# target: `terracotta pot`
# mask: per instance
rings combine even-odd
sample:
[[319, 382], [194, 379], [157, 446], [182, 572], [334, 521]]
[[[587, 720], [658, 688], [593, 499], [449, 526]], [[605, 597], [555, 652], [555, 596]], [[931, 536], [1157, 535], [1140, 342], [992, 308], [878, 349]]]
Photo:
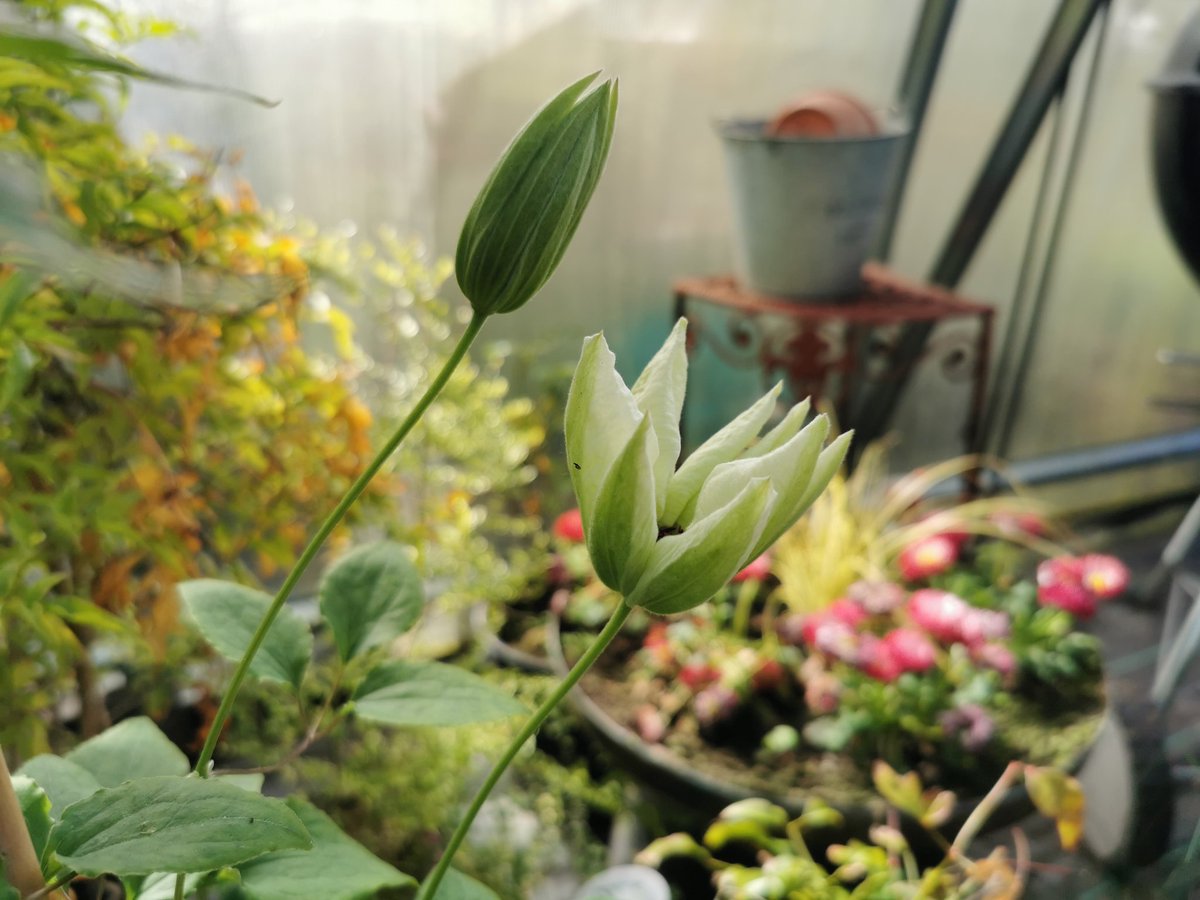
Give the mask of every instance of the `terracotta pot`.
[[772, 137], [864, 137], [879, 134], [879, 126], [875, 116], [867, 106], [855, 97], [843, 92], [832, 90], [824, 90], [809, 93], [783, 108], [765, 127], [765, 134]]

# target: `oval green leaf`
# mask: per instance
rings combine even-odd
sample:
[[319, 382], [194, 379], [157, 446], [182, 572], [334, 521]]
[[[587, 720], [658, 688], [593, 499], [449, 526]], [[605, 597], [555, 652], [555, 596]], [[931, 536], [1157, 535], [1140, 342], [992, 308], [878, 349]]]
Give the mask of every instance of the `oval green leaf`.
[[319, 588], [320, 608], [331, 627], [340, 657], [344, 662], [370, 648], [386, 642], [406, 632], [415, 624], [423, 609], [424, 598], [421, 580], [405, 546], [395, 542], [383, 541], [358, 548], [338, 560], [325, 575]]
[[[180, 596], [200, 631], [213, 648], [230, 660], [239, 661], [248, 647], [254, 634], [273, 601], [265, 593], [237, 584], [211, 579], [199, 579], [182, 583], [179, 587]], [[312, 635], [307, 625], [289, 608], [283, 607], [250, 665], [250, 672], [258, 677], [283, 682], [299, 688], [312, 653]]]
[[344, 833], [330, 818], [307, 802], [291, 796], [286, 803], [302, 822], [312, 838], [313, 848], [308, 851], [286, 850], [271, 853], [240, 866], [242, 892], [255, 900], [307, 900], [318, 897], [324, 900], [353, 900], [375, 896], [383, 889], [415, 885], [414, 879], [379, 859]]
[[64, 758], [48, 754], [44, 754], [29, 759], [15, 774], [32, 778], [46, 793], [51, 803], [50, 816], [56, 821], [66, 807], [90, 796], [103, 787], [91, 772]]
[[499, 900], [498, 895], [480, 882], [451, 867], [446, 873], [434, 896], [434, 900]]
[[361, 718], [394, 725], [417, 726], [454, 726], [494, 720], [525, 712], [525, 708], [510, 696], [473, 674], [451, 665], [431, 662], [418, 663], [399, 661], [378, 666], [369, 673], [355, 694], [353, 711]]
[[29, 777], [19, 775], [12, 778], [12, 784], [35, 852], [40, 860], [44, 857], [48, 836], [52, 823], [50, 815], [51, 803], [45, 791]]
[[187, 776], [141, 778], [102, 791], [69, 807], [51, 833], [51, 844], [63, 865], [83, 875], [141, 875], [159, 872], [178, 873], [205, 872], [240, 863], [276, 850], [309, 848], [312, 844], [301, 820], [282, 801], [263, 797], [222, 781]]
[[[101, 787], [114, 787], [133, 778], [185, 774], [191, 769], [187, 758], [148, 717], [142, 716], [122, 721], [67, 753], [65, 759], [90, 773]], [[49, 793], [52, 788], [42, 785]]]

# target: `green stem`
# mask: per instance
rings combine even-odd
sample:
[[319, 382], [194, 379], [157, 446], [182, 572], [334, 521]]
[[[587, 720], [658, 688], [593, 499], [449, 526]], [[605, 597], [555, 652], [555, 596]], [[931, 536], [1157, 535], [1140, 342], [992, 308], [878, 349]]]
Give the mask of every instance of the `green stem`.
[[732, 628], [734, 634], [744, 637], [748, 635], [750, 620], [753, 604], [760, 587], [760, 582], [754, 579], [748, 579], [739, 585], [736, 597]]
[[[220, 704], [195, 767], [195, 772], [201, 777], [206, 777], [218, 740], [254, 658], [274, 621], [297, 583], [320, 550], [324, 543], [384, 464], [388, 460], [444, 387], [481, 329], [487, 316], [476, 313], [442, 368], [409, 414], [352, 485], [314, 535], [279, 589], [238, 665]], [[174, 899], [184, 899], [184, 874], [178, 874], [175, 884]]]
[[221, 701], [195, 768], [196, 773], [204, 777], [213, 756], [218, 738], [229, 716], [234, 701], [248, 673], [251, 663], [262, 644], [270, 628], [295, 586], [317, 554], [326, 540], [387, 460], [391, 456], [441, 391], [480, 331], [486, 316], [477, 313], [471, 320], [447, 361], [407, 417], [356, 480], [318, 529], [278, 591], [245, 652]]
[[459, 822], [440, 859], [417, 893], [415, 900], [427, 900], [433, 898], [454, 857], [482, 806], [508, 767], [525, 744], [538, 730], [545, 720], [595, 662], [619, 631], [632, 611], [632, 607], [621, 601], [605, 627], [585, 653], [575, 664], [554, 691], [537, 709], [510, 743], [475, 796], [463, 818]]

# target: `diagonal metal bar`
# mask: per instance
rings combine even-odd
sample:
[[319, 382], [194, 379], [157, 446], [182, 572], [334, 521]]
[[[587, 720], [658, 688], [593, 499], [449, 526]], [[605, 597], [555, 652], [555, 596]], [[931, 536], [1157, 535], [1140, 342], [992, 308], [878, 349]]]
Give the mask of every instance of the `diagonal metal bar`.
[[959, 0], [925, 0], [911, 40], [895, 103], [910, 129], [898, 153], [892, 190], [885, 206], [880, 234], [873, 258], [886, 262], [890, 253], [896, 223], [902, 203], [911, 165], [921, 133], [928, 102], [939, 67], [947, 38]]
[[[1109, 0], [1061, 0], [1006, 119], [929, 276], [930, 282], [952, 288], [958, 283], [975, 254], [1027, 152], [1097, 12]], [[865, 398], [856, 422], [859, 448], [882, 435], [932, 329], [929, 323], [907, 325], [893, 350], [900, 377], [878, 384]]]

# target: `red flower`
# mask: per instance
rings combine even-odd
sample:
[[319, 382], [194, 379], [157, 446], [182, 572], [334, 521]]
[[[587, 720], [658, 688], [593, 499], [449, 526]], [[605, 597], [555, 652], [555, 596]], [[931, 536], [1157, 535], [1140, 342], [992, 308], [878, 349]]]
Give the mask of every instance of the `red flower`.
[[651, 623], [643, 640], [643, 646], [650, 648], [661, 646], [666, 646], [669, 642], [669, 638], [667, 633], [668, 623], [663, 621], [657, 621]]
[[576, 508], [562, 513], [555, 519], [552, 529], [555, 536], [563, 540], [573, 543], [581, 543], [585, 539], [580, 509]]
[[1039, 587], [1047, 586], [1053, 584], [1068, 582], [1081, 583], [1083, 571], [1082, 560], [1069, 556], [1059, 556], [1044, 561], [1038, 565], [1036, 573], [1036, 580]]
[[938, 640], [946, 643], [950, 643], [962, 640], [963, 619], [971, 609], [965, 601], [956, 595], [949, 592], [935, 589], [922, 589], [913, 593], [909, 600], [907, 608], [908, 614], [914, 623]]
[[764, 552], [749, 563], [732, 577], [732, 582], [737, 583], [744, 582], [749, 580], [762, 581], [769, 577], [771, 571], [770, 566], [771, 560], [769, 552]]
[[858, 657], [859, 637], [855, 631], [844, 623], [832, 618], [821, 618], [813, 630], [810, 646], [827, 655], [846, 661], [853, 661]]
[[674, 650], [668, 636], [666, 622], [659, 621], [651, 624], [643, 640], [643, 648], [652, 665], [659, 669], [664, 669], [674, 664], [675, 658]]
[[736, 693], [726, 687], [717, 684], [708, 687], [695, 696], [693, 703], [693, 707], [696, 718], [702, 728], [710, 727], [730, 717], [738, 708], [740, 701]]
[[794, 646], [805, 644], [811, 645], [809, 623], [815, 617], [794, 613], [789, 613], [779, 617], [775, 624], [775, 630], [779, 637], [784, 643]]
[[1088, 618], [1094, 614], [1101, 600], [1110, 599], [1120, 594], [1127, 588], [1129, 581], [1129, 570], [1115, 557], [1092, 553], [1081, 558], [1069, 557], [1057, 557], [1040, 563], [1037, 570], [1038, 600], [1042, 605], [1059, 607], [1078, 617]]
[[693, 692], [698, 691], [719, 680], [721, 673], [717, 668], [707, 663], [689, 662], [680, 669], [679, 678]]
[[1090, 618], [1098, 609], [1098, 598], [1080, 583], [1073, 581], [1062, 581], [1039, 586], [1038, 591], [1038, 600], [1041, 605], [1058, 607], [1080, 618]]
[[869, 615], [880, 615], [888, 613], [902, 606], [907, 598], [907, 593], [900, 585], [887, 581], [861, 580], [852, 584], [847, 590], [847, 597], [858, 605]]
[[1100, 554], [1088, 554], [1081, 559], [1081, 579], [1084, 586], [1100, 599], [1111, 599], [1120, 595], [1127, 589], [1130, 578], [1129, 570], [1122, 562], [1113, 556]]
[[800, 630], [800, 636], [804, 643], [810, 646], [818, 646], [818, 633], [827, 625], [839, 626], [839, 630], [853, 633], [868, 616], [865, 610], [855, 602], [847, 598], [840, 598], [820, 612], [804, 617]]
[[781, 685], [785, 677], [785, 669], [779, 661], [772, 659], [765, 659], [751, 677], [751, 687], [758, 692], [765, 692], [773, 690]]
[[950, 536], [939, 534], [915, 541], [904, 548], [899, 555], [898, 563], [902, 577], [908, 581], [922, 580], [944, 572], [951, 568], [958, 559], [959, 546]]
[[885, 652], [889, 653], [901, 672], [925, 672], [936, 664], [936, 654], [934, 646], [924, 634], [912, 628], [897, 628], [887, 633], [880, 642]]
[[980, 665], [995, 670], [1007, 679], [1016, 671], [1016, 658], [1010, 649], [1001, 643], [982, 643], [971, 648], [972, 658]]
[[851, 628], [856, 628], [867, 619], [868, 614], [860, 605], [853, 600], [845, 597], [834, 601], [824, 612], [833, 620], [840, 622]]
[[999, 610], [991, 610], [969, 607], [963, 615], [960, 627], [961, 640], [970, 647], [989, 640], [1007, 637], [1011, 631], [1011, 622], [1008, 614]]
[[660, 711], [651, 705], [643, 705], [636, 710], [635, 717], [635, 727], [642, 739], [648, 743], [660, 743], [666, 734], [666, 723]]
[[857, 662], [860, 668], [871, 677], [884, 682], [890, 682], [896, 679], [902, 673], [902, 669], [891, 647], [882, 640], [872, 635], [865, 635], [860, 645]]

